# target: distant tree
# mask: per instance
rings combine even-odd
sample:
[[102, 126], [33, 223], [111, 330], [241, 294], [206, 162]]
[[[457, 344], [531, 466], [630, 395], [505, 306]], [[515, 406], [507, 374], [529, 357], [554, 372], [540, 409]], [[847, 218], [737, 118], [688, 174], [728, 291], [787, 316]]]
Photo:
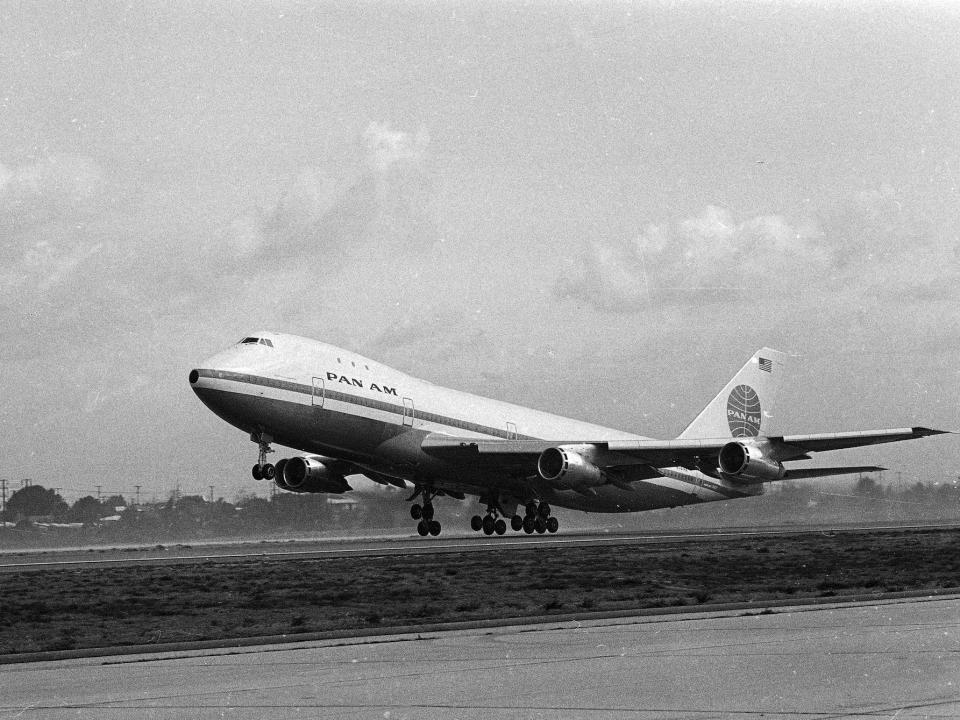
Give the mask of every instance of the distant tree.
[[854, 487], [854, 494], [861, 496], [874, 497], [878, 498], [883, 496], [883, 488], [874, 480], [868, 476], [861, 476]]
[[89, 495], [80, 498], [72, 506], [67, 516], [72, 522], [81, 522], [87, 524], [93, 523], [103, 516], [103, 505], [95, 498]]
[[128, 503], [122, 495], [113, 495], [102, 501], [102, 505], [109, 511], [107, 514], [111, 515], [115, 514], [117, 507], [125, 507]]
[[17, 491], [11, 495], [7, 502], [8, 513], [14, 517], [53, 516], [64, 515], [70, 508], [61, 496], [51, 489], [47, 489], [39, 485], [31, 485]]

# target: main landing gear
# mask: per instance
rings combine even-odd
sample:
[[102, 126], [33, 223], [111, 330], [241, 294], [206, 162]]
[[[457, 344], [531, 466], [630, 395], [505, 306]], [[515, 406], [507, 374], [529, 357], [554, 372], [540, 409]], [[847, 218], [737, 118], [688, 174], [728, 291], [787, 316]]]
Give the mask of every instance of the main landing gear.
[[269, 446], [272, 441], [272, 437], [263, 433], [259, 434], [251, 434], [250, 439], [258, 444], [259, 451], [258, 462], [252, 467], [252, 475], [255, 480], [273, 480], [276, 476], [276, 469], [274, 465], [266, 462], [266, 455], [275, 451]]
[[423, 504], [415, 503], [411, 506], [410, 511], [411, 516], [414, 520], [418, 520], [417, 531], [420, 536], [438, 536], [441, 531], [441, 526], [440, 522], [434, 519], [434, 507], [432, 502], [433, 498], [437, 496], [438, 492], [425, 488], [418, 488], [408, 500], [413, 500], [422, 494], [423, 500]]
[[488, 536], [495, 534], [502, 535], [506, 533], [506, 521], [500, 516], [501, 510], [497, 505], [489, 504], [485, 516], [475, 515], [471, 518], [471, 528], [477, 532], [481, 531]]
[[559, 522], [551, 513], [551, 509], [548, 503], [544, 502], [537, 503], [532, 501], [525, 506], [525, 516], [520, 522], [522, 530], [527, 534], [548, 532], [552, 534], [559, 530]]
[[[559, 521], [551, 515], [551, 509], [548, 503], [532, 501], [526, 504], [524, 517], [513, 515], [510, 520], [511, 529], [517, 532], [522, 531], [528, 534], [537, 533], [542, 534], [546, 532], [555, 533], [559, 530]], [[498, 506], [491, 504], [487, 506], [487, 512], [485, 516], [476, 515], [471, 518], [471, 528], [476, 532], [482, 532], [488, 536], [493, 534], [502, 535], [506, 532], [506, 521], [501, 517], [502, 511]]]

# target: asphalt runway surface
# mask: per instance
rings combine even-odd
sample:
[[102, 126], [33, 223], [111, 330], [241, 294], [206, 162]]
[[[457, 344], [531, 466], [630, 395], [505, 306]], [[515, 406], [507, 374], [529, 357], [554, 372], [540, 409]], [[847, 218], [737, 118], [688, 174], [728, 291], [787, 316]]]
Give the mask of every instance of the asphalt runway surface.
[[0, 719], [119, 718], [272, 718], [426, 718], [476, 720], [531, 718], [673, 719], [678, 718], [763, 718], [770, 720], [825, 718], [960, 718], [960, 596], [946, 597], [778, 609], [774, 612], [720, 612], [399, 635], [256, 648], [35, 663], [6, 667], [0, 677]]
[[556, 535], [514, 535], [491, 537], [475, 534], [452, 534], [438, 538], [422, 538], [412, 535], [354, 538], [330, 538], [307, 540], [171, 544], [151, 546], [0, 551], [0, 573], [50, 569], [72, 569], [142, 565], [167, 565], [210, 562], [234, 562], [267, 558], [299, 560], [331, 558], [496, 551], [536, 547], [581, 547], [595, 545], [611, 546], [721, 539], [884, 530], [908, 530], [950, 528], [956, 525], [952, 523], [908, 526], [880, 524], [857, 526], [735, 528], [646, 533], [638, 532], [569, 532]]

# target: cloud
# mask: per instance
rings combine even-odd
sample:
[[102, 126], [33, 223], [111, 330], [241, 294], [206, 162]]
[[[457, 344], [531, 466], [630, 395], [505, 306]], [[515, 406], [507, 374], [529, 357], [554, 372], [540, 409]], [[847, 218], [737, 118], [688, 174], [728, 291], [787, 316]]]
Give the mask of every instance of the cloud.
[[95, 215], [104, 208], [104, 177], [100, 168], [91, 158], [66, 154], [54, 154], [34, 163], [23, 165], [13, 170], [0, 165], [0, 226], [10, 230], [16, 230], [54, 220], [67, 220]]
[[362, 158], [358, 167], [349, 169], [304, 165], [278, 185], [274, 199], [240, 214], [228, 224], [223, 233], [228, 248], [244, 259], [259, 253], [283, 254], [288, 251], [324, 253], [346, 249], [366, 241], [407, 244], [420, 237], [428, 227], [432, 200], [432, 187], [423, 169], [430, 140], [425, 130], [415, 134], [393, 130], [385, 123], [371, 122], [360, 136]]
[[19, 291], [16, 298], [8, 293], [0, 303], [9, 304], [19, 301], [24, 292], [42, 292], [68, 281], [85, 262], [99, 253], [104, 245], [88, 236], [88, 225], [108, 207], [105, 177], [98, 164], [90, 158], [66, 154], [53, 154], [39, 161], [12, 168], [0, 164], [0, 232], [5, 236], [0, 252], [0, 282], [5, 288]]
[[363, 140], [367, 153], [367, 164], [375, 171], [385, 173], [398, 164], [405, 163], [417, 163], [423, 159], [430, 144], [429, 134], [423, 128], [414, 136], [404, 131], [392, 131], [387, 123], [370, 122], [363, 134]]
[[591, 241], [584, 253], [568, 260], [568, 272], [555, 286], [556, 295], [577, 299], [607, 310], [631, 311], [650, 305], [714, 302], [748, 297], [760, 290], [782, 282], [797, 283], [804, 277], [820, 275], [830, 262], [829, 254], [822, 248], [822, 235], [813, 223], [794, 225], [781, 216], [760, 216], [744, 222], [737, 222], [730, 211], [716, 206], [708, 206], [699, 215], [671, 224], [649, 225], [634, 239], [617, 238]]
[[825, 219], [809, 218], [794, 222], [781, 215], [763, 215], [739, 222], [728, 209], [709, 205], [698, 215], [672, 223], [650, 224], [635, 238], [610, 238], [590, 241], [583, 252], [567, 259], [567, 273], [553, 288], [558, 296], [585, 302], [598, 308], [631, 313], [647, 307], [726, 302], [808, 295], [816, 291], [838, 293], [852, 303], [856, 294], [889, 295], [892, 288], [902, 296], [943, 298], [954, 287], [941, 281], [946, 273], [950, 278], [958, 271], [955, 247], [936, 242], [910, 204], [887, 185], [857, 194], [847, 203], [827, 214]]

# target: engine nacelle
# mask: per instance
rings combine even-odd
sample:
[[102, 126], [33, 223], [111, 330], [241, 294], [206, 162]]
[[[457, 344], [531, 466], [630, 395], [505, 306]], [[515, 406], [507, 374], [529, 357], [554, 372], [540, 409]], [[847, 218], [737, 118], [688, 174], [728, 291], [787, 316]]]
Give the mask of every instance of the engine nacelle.
[[569, 448], [559, 446], [544, 450], [538, 459], [537, 468], [540, 477], [561, 489], [584, 489], [603, 484], [605, 480], [602, 470], [578, 453]]
[[764, 456], [762, 449], [756, 445], [739, 442], [730, 442], [723, 446], [719, 454], [719, 467], [721, 472], [732, 480], [748, 483], [757, 483], [782, 479], [785, 474], [785, 468], [780, 462]]
[[344, 476], [334, 472], [322, 462], [316, 458], [307, 456], [298, 456], [277, 463], [277, 474], [275, 482], [282, 489], [297, 492], [320, 493], [343, 493], [352, 489]]

